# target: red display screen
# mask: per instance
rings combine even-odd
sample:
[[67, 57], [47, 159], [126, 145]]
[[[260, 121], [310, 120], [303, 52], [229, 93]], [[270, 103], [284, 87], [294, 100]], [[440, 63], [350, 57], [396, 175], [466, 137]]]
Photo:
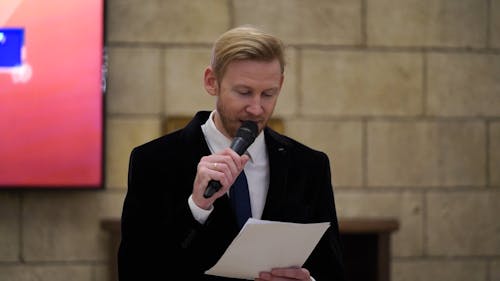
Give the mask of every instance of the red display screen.
[[103, 188], [103, 108], [104, 104], [103, 43], [103, 0], [53, 0], [49, 1], [29, 0], [11, 0], [0, 3], [0, 188]]

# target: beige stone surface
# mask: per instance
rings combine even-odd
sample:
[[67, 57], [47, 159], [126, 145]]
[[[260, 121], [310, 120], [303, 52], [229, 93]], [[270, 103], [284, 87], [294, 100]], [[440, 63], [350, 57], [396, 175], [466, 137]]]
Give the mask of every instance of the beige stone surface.
[[341, 122], [322, 120], [312, 120], [300, 119], [296, 120], [287, 121], [285, 130], [287, 135], [315, 149], [323, 151], [329, 156], [334, 187], [343, 186], [352, 186], [357, 187], [362, 186], [363, 182], [362, 169], [362, 124], [358, 121]]
[[486, 182], [485, 175], [486, 164], [485, 137], [485, 123], [478, 121], [453, 121], [376, 121], [368, 123], [367, 180], [369, 186], [396, 186], [425, 187], [484, 186]]
[[488, 191], [448, 192], [431, 192], [427, 194], [426, 199], [428, 208], [427, 213], [427, 224], [426, 235], [427, 239], [426, 252], [431, 256], [496, 256], [500, 251], [500, 220], [497, 218], [500, 213], [500, 190], [490, 190]]
[[236, 25], [246, 24], [250, 24], [262, 27], [272, 33], [276, 34], [287, 44], [320, 44], [359, 45], [361, 42], [361, 1], [339, 0], [332, 1], [328, 0], [319, 0], [312, 2], [297, 0], [276, 0], [272, 1], [260, 0], [254, 1], [234, 0], [234, 19]]
[[74, 192], [46, 193], [37, 192], [27, 193], [24, 199], [23, 214], [22, 252], [25, 261], [33, 262], [38, 261], [42, 262], [57, 261], [95, 261], [108, 259], [109, 239], [109, 233], [100, 228], [100, 220], [111, 217], [120, 217], [124, 193], [107, 191], [93, 192]]
[[397, 46], [476, 47], [485, 47], [486, 43], [487, 9], [487, 1], [465, 0], [458, 1], [448, 0], [381, 0], [379, 1], [367, 1], [367, 37], [368, 45]]
[[[0, 195], [0, 262], [9, 262], [18, 261], [20, 250], [20, 225], [19, 221], [20, 215], [20, 202], [21, 202], [19, 194], [2, 193]], [[1, 277], [0, 280], [4, 280]]]
[[428, 62], [428, 76], [427, 113], [433, 116], [500, 116], [500, 55], [496, 54], [429, 54], [427, 58]]
[[228, 29], [230, 24], [230, 20], [228, 2], [224, 0], [213, 0], [209, 2], [202, 0], [181, 1], [171, 0], [150, 0], [146, 1], [138, 0], [111, 0], [107, 2], [107, 40], [111, 42], [151, 42], [174, 43], [205, 43], [213, 41], [221, 33]]
[[164, 112], [168, 115], [182, 115], [191, 116], [195, 112], [199, 110], [211, 110], [215, 104], [215, 99], [206, 92], [203, 86], [203, 77], [205, 68], [210, 64], [210, 47], [204, 48], [173, 48], [165, 50], [165, 58], [164, 60], [165, 74], [163, 78], [165, 85]]
[[500, 46], [500, 0], [491, 0], [490, 19], [491, 20], [490, 27], [490, 43], [492, 47], [499, 48]]
[[0, 280], [11, 281], [69, 281], [67, 280], [76, 281], [93, 281], [92, 267], [88, 265], [6, 265], [0, 265]]
[[489, 141], [489, 161], [490, 159], [489, 166], [489, 178], [490, 176], [489, 182], [491, 186], [500, 187], [500, 122], [494, 122], [490, 124]]
[[95, 277], [94, 281], [110, 281], [111, 275], [111, 265], [109, 264], [107, 265], [98, 265], [94, 266]]
[[[429, 261], [423, 260], [394, 261], [392, 264], [392, 280], [395, 281], [483, 281], [488, 280], [486, 266], [485, 262], [481, 260], [467, 260], [463, 261], [459, 260], [436, 260], [434, 259]], [[491, 280], [498, 280], [496, 279], [488, 279]]]
[[285, 75], [284, 83], [273, 116], [277, 117], [281, 117], [294, 116], [298, 111], [298, 95], [297, 91], [298, 75], [298, 60], [299, 52], [294, 48], [290, 47], [286, 49], [285, 57], [286, 63], [284, 77]]
[[127, 184], [128, 167], [130, 154], [134, 147], [148, 141], [161, 135], [161, 123], [159, 118], [136, 118], [114, 117], [108, 117], [107, 123], [106, 150], [106, 188], [125, 188]]
[[163, 82], [162, 78], [161, 57], [161, 50], [154, 48], [127, 48], [118, 47], [109, 49], [109, 68], [108, 89], [106, 95], [106, 100], [107, 112], [111, 114], [157, 114], [161, 112], [161, 98]]
[[407, 192], [373, 192], [373, 190], [360, 189], [347, 191], [343, 190], [336, 190], [336, 203], [339, 220], [343, 218], [396, 218], [399, 222], [399, 230], [393, 233], [391, 237], [391, 255], [394, 257], [409, 257], [422, 255], [423, 251], [423, 197], [421, 193]]
[[414, 116], [422, 113], [422, 58], [420, 54], [404, 53], [370, 52], [344, 51], [326, 51], [309, 50], [303, 51], [301, 92], [303, 96], [303, 106], [300, 110], [306, 115], [350, 115], [373, 116], [381, 115], [388, 116]]
[[490, 264], [489, 269], [490, 280], [500, 280], [500, 259], [495, 259], [497, 260], [493, 260]]

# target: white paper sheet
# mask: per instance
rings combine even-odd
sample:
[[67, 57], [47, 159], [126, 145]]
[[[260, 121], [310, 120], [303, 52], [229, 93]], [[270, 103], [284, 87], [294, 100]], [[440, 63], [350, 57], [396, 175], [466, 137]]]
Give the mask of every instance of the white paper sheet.
[[259, 272], [265, 271], [269, 271], [273, 268], [279, 267], [302, 266], [329, 226], [329, 222], [309, 224], [303, 224], [289, 223], [259, 220], [250, 218], [215, 266], [208, 270], [206, 274], [235, 278], [248, 279], [254, 280], [258, 276]]

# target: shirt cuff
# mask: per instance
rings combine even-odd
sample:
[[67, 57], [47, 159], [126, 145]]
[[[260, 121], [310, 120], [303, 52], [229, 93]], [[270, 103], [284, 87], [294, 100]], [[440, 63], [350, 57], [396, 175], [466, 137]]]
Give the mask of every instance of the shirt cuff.
[[208, 211], [199, 207], [195, 204], [192, 198], [192, 194], [188, 199], [188, 204], [192, 213], [193, 217], [201, 224], [204, 224], [213, 210], [214, 209], [213, 204]]

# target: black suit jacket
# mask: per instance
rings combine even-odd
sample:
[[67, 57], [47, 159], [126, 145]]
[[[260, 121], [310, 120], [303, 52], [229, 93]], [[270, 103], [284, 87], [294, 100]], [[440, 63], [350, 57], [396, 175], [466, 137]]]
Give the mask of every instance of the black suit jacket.
[[[214, 202], [214, 209], [205, 224], [201, 225], [193, 217], [187, 202], [191, 192], [199, 161], [202, 156], [209, 155], [210, 151], [202, 133], [201, 126], [208, 118], [210, 112], [198, 112], [194, 118], [185, 128], [151, 141], [133, 149], [130, 160], [127, 195], [124, 202], [121, 225], [122, 229], [122, 238], [118, 255], [119, 280], [231, 280], [226, 278], [204, 275], [204, 272], [215, 264], [238, 233], [236, 219], [226, 194]], [[270, 166], [270, 183], [262, 219], [300, 223], [330, 222], [331, 226], [322, 238], [304, 265], [317, 281], [328, 280], [343, 280], [343, 270], [338, 225], [331, 182], [329, 161], [326, 154], [311, 149], [266, 127], [264, 131]]]

